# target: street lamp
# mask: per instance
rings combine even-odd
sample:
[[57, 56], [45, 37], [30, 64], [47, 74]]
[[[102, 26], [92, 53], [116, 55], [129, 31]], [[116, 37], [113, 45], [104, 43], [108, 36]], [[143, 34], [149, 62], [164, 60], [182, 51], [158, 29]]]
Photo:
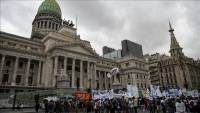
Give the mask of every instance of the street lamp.
[[90, 86], [89, 87], [91, 91], [91, 79], [90, 77], [89, 82]]
[[57, 83], [58, 75], [55, 76], [55, 83], [56, 81], [55, 85], [56, 90], [57, 88]]

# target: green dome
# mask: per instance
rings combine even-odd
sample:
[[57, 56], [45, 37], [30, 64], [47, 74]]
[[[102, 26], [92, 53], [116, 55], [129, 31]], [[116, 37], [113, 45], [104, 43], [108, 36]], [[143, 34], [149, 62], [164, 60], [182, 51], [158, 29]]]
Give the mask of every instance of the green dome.
[[41, 5], [39, 7], [37, 14], [46, 13], [48, 13], [56, 15], [60, 17], [61, 17], [61, 10], [59, 4], [54, 0], [46, 0], [44, 1], [43, 1]]

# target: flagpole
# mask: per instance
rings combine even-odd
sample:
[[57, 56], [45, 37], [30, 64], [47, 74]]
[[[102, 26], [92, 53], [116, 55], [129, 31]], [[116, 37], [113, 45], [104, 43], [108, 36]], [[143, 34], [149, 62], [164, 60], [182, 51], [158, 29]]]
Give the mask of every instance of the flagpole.
[[78, 27], [77, 22], [78, 20], [76, 15], [76, 36], [77, 34], [77, 25]]

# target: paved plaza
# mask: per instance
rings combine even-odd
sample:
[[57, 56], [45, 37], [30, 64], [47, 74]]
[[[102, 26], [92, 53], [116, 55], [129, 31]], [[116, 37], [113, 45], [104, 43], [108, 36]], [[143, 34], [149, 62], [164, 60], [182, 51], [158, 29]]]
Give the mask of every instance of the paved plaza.
[[[14, 110], [14, 111], [11, 109], [0, 109], [0, 113], [36, 113], [34, 109], [32, 108], [25, 108], [27, 109], [19, 110]], [[39, 110], [39, 112], [37, 113], [45, 113], [44, 110]], [[142, 113], [144, 112], [138, 111], [138, 113]], [[87, 113], [85, 112], [77, 112], [80, 113]], [[72, 113], [76, 113], [74, 112], [69, 112]], [[89, 112], [92, 113], [96, 113], [94, 112]], [[148, 113], [150, 112], [146, 112], [144, 113]]]

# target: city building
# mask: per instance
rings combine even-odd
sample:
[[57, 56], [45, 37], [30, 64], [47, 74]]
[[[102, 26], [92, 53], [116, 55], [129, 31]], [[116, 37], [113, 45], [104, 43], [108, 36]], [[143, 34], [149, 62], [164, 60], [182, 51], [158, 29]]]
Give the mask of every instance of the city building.
[[143, 58], [143, 56], [142, 45], [136, 43], [129, 40], [124, 40], [120, 43], [122, 43], [122, 54], [123, 58], [125, 56], [134, 56], [139, 58]]
[[[148, 85], [148, 72], [145, 59], [144, 58], [130, 57], [125, 57], [117, 59], [111, 59], [102, 57], [97, 54], [88, 41], [81, 39], [80, 35], [77, 35], [77, 30], [74, 26], [73, 22], [69, 20], [62, 20], [62, 13], [59, 4], [54, 0], [44, 0], [39, 7], [35, 18], [32, 23], [32, 32], [30, 38], [26, 37], [19, 36], [1, 31], [0, 34], [0, 98], [3, 98], [12, 94], [19, 92], [24, 92], [40, 90], [46, 90], [58, 88], [64, 88], [71, 91], [78, 90], [85, 90], [93, 88], [96, 89], [107, 89], [116, 88], [115, 85], [117, 85], [117, 88], [126, 88], [126, 84], [137, 84], [141, 89], [145, 89]], [[110, 77], [107, 76], [111, 69], [115, 67], [119, 67], [120, 71], [118, 75]]]
[[151, 55], [147, 54], [143, 57], [145, 57], [147, 62], [148, 62], [148, 69], [150, 78], [150, 82], [152, 85], [156, 85], [156, 86], [160, 85], [160, 81], [158, 68], [158, 64], [160, 60], [165, 58], [169, 58], [169, 56], [165, 55], [161, 55], [158, 53], [153, 54]]
[[103, 48], [103, 55], [111, 52], [115, 51], [115, 49], [105, 46]]
[[171, 39], [170, 48], [170, 56], [156, 54], [152, 55], [146, 55], [145, 58], [147, 59], [149, 66], [148, 66], [150, 74], [151, 84], [160, 85], [163, 89], [168, 88], [175, 88], [180, 87], [178, 88], [196, 89], [200, 90], [200, 81], [199, 83], [200, 77], [200, 65], [199, 60], [195, 60], [184, 55], [184, 54], [182, 51], [183, 48], [180, 46], [174, 34], [174, 30], [171, 26], [171, 24], [169, 24], [170, 28], [169, 30]]
[[125, 40], [121, 41], [121, 43], [122, 49], [116, 50], [112, 48], [105, 46], [103, 48], [103, 57], [106, 58], [115, 59], [123, 57], [130, 57], [134, 56], [132, 57], [143, 58], [141, 59], [145, 58], [143, 56], [142, 45], [139, 44], [131, 41], [129, 40]]

